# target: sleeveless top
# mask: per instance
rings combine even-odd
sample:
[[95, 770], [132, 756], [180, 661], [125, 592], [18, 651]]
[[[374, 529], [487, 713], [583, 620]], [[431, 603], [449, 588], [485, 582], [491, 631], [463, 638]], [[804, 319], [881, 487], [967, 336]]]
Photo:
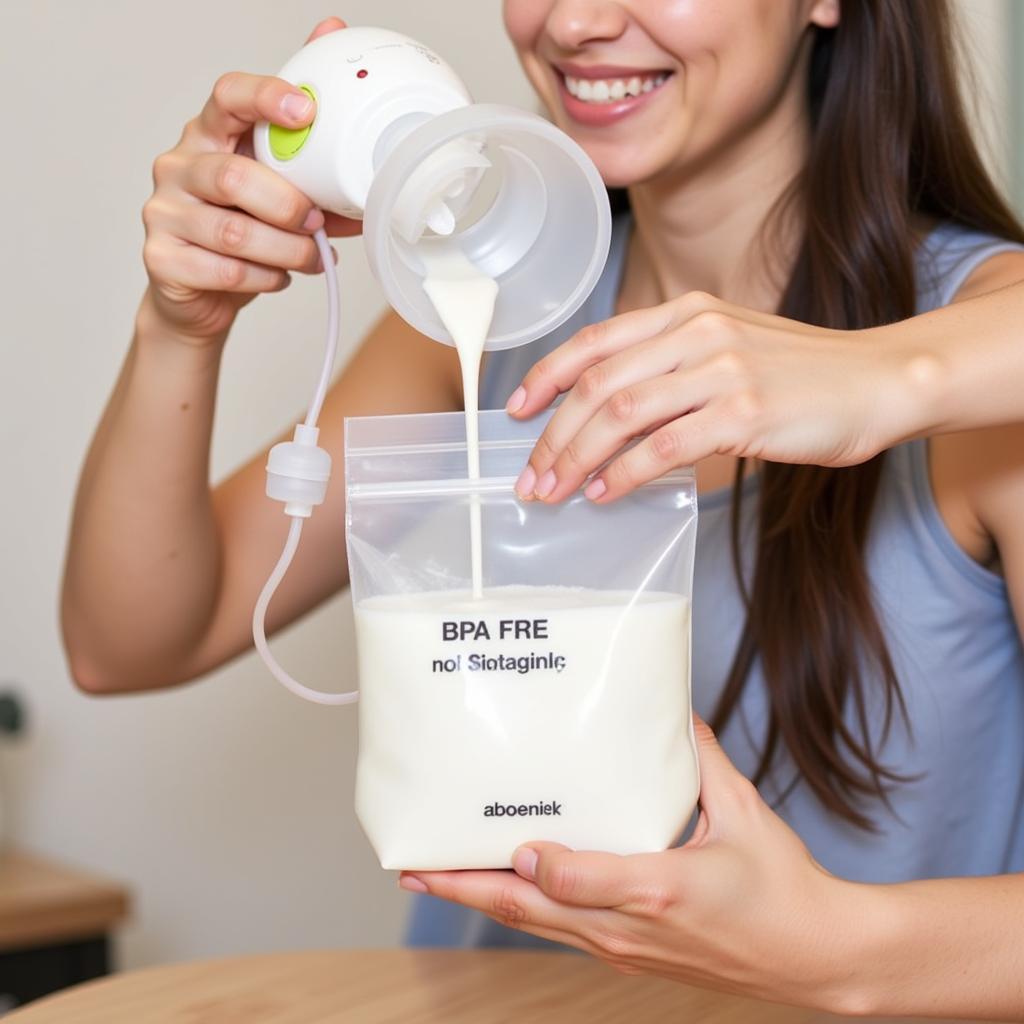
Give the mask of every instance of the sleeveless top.
[[[899, 444], [886, 454], [865, 557], [878, 613], [907, 708], [908, 729], [897, 712], [884, 745], [876, 745], [881, 763], [913, 779], [892, 789], [889, 808], [878, 798], [861, 805], [877, 827], [875, 832], [864, 831], [827, 811], [801, 779], [779, 800], [798, 773], [783, 749], [761, 791], [827, 870], [848, 880], [881, 883], [936, 877], [990, 875], [1024, 871], [1024, 651], [1003, 578], [976, 563], [956, 543], [938, 512], [929, 479], [927, 438]], [[709, 720], [724, 684], [745, 619], [729, 548], [731, 488], [700, 494], [693, 599], [692, 687], [694, 710]], [[588, 301], [563, 327], [531, 345], [491, 354], [485, 368], [480, 407], [501, 407], [532, 364], [583, 326], [613, 316], [630, 228], [629, 217], [617, 218], [606, 270]], [[948, 304], [972, 271], [992, 255], [1022, 247], [945, 222], [926, 237], [917, 254], [917, 313]], [[417, 897], [407, 938], [412, 945], [556, 945], [499, 925], [480, 913], [427, 896]], [[718, 739], [741, 773], [753, 775], [765, 734], [768, 700], [760, 668], [755, 662], [741, 700]], [[744, 483], [741, 564], [750, 566], [758, 483], [756, 473]], [[884, 715], [882, 681], [866, 676], [868, 719], [878, 738]], [[847, 719], [855, 735], [861, 734], [851, 711]]]

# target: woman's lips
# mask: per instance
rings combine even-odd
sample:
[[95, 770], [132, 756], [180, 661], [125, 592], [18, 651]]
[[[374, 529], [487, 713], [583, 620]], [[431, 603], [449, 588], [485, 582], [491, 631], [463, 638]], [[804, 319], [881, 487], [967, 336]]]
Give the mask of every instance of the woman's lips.
[[[673, 73], [668, 71], [647, 72], [615, 67], [580, 68], [560, 65], [554, 69], [558, 80], [559, 92], [564, 109], [571, 118], [581, 124], [600, 127], [615, 123], [640, 109], [656, 95]], [[627, 93], [619, 98], [614, 94], [621, 91]]]

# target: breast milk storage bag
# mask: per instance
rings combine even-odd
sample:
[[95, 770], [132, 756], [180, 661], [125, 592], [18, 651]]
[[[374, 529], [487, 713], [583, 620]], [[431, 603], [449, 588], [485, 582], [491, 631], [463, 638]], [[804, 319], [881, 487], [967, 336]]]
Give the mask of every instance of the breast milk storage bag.
[[[356, 813], [384, 868], [391, 869], [505, 868], [518, 843], [553, 840], [575, 848], [627, 853], [667, 849], [689, 821], [698, 794], [698, 771], [690, 714], [690, 596], [696, 524], [695, 486], [691, 470], [675, 471], [613, 504], [597, 507], [580, 494], [559, 505], [521, 501], [512, 487], [545, 420], [517, 424], [502, 411], [479, 415], [481, 479], [467, 481], [464, 419], [460, 413], [359, 418], [346, 420], [347, 540], [356, 628], [360, 685]], [[477, 518], [483, 590], [474, 595], [470, 522]]]

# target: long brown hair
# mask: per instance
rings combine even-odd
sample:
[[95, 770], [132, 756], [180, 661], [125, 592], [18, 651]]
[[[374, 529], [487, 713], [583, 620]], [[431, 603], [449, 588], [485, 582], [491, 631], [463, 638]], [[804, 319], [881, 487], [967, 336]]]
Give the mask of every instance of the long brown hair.
[[[808, 162], [785, 199], [786, 210], [797, 206], [805, 227], [801, 247], [778, 310], [781, 315], [830, 328], [857, 329], [898, 321], [915, 314], [914, 223], [920, 218], [945, 219], [1024, 243], [1024, 232], [987, 174], [972, 138], [958, 85], [952, 19], [947, 0], [843, 0], [841, 22], [835, 29], [817, 29], [810, 61], [809, 92], [812, 132]], [[720, 731], [736, 709], [755, 660], [759, 658], [770, 700], [767, 730], [754, 782], [767, 778], [783, 743], [801, 776], [827, 809], [863, 828], [873, 828], [862, 798], [880, 797], [904, 778], [878, 758], [895, 713], [906, 719], [906, 709], [865, 573], [865, 550], [884, 454], [865, 463], [849, 468], [765, 464], [761, 472], [756, 551], [749, 586], [741, 578], [739, 554], [742, 465], [738, 466], [732, 513], [733, 553], [748, 618], [712, 723]], [[869, 731], [868, 679], [880, 679], [884, 694], [884, 721], [880, 735]]]

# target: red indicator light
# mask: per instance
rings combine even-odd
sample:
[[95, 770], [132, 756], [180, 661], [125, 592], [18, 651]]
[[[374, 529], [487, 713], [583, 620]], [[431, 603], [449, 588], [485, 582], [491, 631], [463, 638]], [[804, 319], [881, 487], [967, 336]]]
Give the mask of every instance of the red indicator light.
[[357, 78], [362, 79], [366, 78], [368, 75], [368, 71], [365, 69], [360, 69], [357, 73]]

